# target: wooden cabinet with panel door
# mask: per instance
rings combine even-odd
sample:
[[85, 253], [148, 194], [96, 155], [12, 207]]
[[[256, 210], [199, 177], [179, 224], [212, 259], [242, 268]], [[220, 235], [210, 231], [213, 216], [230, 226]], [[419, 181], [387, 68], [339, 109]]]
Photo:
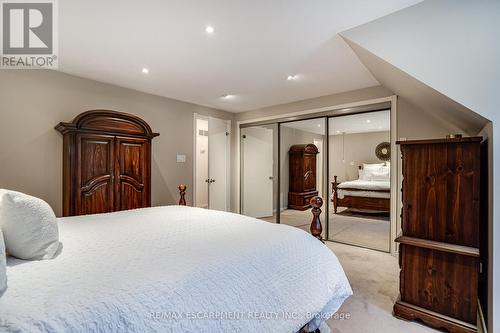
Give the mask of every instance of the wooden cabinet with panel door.
[[61, 123], [55, 128], [63, 134], [63, 216], [69, 216], [102, 213], [146, 207], [151, 206], [151, 140], [159, 134], [153, 132], [148, 124], [136, 116], [125, 113], [103, 110], [94, 110], [82, 113], [69, 123]]
[[394, 306], [394, 315], [406, 319], [419, 319], [436, 328], [444, 328], [451, 332], [476, 332], [479, 269], [480, 265], [479, 241], [480, 219], [480, 144], [482, 137], [471, 138], [407, 141], [400, 142], [403, 160], [403, 178], [402, 235], [396, 239], [400, 244], [400, 298]]

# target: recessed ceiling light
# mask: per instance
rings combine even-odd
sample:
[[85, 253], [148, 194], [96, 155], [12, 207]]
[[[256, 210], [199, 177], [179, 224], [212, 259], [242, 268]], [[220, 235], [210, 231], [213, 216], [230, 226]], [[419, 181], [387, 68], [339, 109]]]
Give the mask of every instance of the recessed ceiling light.
[[149, 73], [149, 69], [147, 68], [142, 68], [142, 73], [144, 74], [148, 74]]
[[235, 96], [231, 94], [225, 94], [221, 96], [221, 98], [226, 100], [234, 98]]
[[317, 127], [321, 127], [321, 124], [318, 124]]
[[208, 34], [214, 34], [215, 30], [215, 28], [214, 27], [209, 25], [210, 26], [206, 26], [205, 31]]
[[372, 120], [368, 119], [367, 118], [366, 123], [371, 123], [371, 121]]
[[337, 130], [336, 133], [339, 134], [341, 133], [340, 130]]
[[290, 81], [292, 81], [297, 80], [298, 76], [299, 75], [289, 75], [288, 77], [287, 75], [287, 80]]

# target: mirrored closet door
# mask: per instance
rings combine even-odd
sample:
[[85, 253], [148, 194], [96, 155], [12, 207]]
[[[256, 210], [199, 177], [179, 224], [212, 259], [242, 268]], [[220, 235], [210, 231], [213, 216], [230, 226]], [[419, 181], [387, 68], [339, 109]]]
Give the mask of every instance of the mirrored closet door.
[[241, 161], [241, 212], [245, 215], [258, 218], [263, 219], [269, 222], [276, 222], [277, 210], [277, 165], [275, 164], [278, 149], [277, 145], [278, 131], [278, 124], [270, 124], [272, 125], [257, 126], [242, 128], [240, 141]]
[[308, 119], [293, 120], [283, 119], [272, 124], [258, 125], [248, 125], [241, 127], [240, 212], [245, 215], [256, 217], [269, 222], [284, 224], [302, 229], [309, 232], [312, 218], [310, 199], [318, 195], [324, 200], [320, 217], [323, 227], [322, 238], [327, 240], [386, 252], [390, 252], [391, 218], [390, 214], [391, 200], [391, 147], [390, 110], [383, 107], [349, 114], [332, 112]]
[[[312, 216], [309, 202], [312, 197], [318, 196], [325, 198], [324, 184], [326, 172], [325, 161], [326, 123], [326, 117], [297, 121], [280, 123], [280, 218], [280, 223], [300, 228], [309, 232]], [[326, 208], [322, 207], [321, 221], [325, 224]], [[326, 233], [323, 226], [323, 239]]]
[[384, 110], [329, 118], [329, 185], [330, 189], [329, 198], [329, 239], [338, 242], [389, 252], [390, 248], [390, 191], [391, 187], [390, 178], [391, 171], [390, 140], [390, 110]]

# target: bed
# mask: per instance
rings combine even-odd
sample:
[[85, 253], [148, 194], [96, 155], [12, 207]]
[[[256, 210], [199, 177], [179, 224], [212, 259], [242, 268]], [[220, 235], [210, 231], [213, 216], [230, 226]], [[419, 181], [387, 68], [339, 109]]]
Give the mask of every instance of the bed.
[[367, 212], [377, 212], [390, 213], [390, 192], [391, 188], [390, 181], [390, 166], [386, 163], [379, 164], [366, 164], [358, 167], [359, 173], [359, 179], [342, 182], [338, 182], [338, 178], [335, 174], [332, 184], [332, 198], [334, 213], [337, 214], [339, 206]]
[[328, 332], [325, 320], [334, 314], [353, 291], [336, 256], [321, 242], [311, 235], [297, 228], [275, 224], [235, 214], [179, 205], [139, 209], [103, 214], [61, 218], [57, 220], [62, 250], [53, 260], [26, 261], [9, 257], [7, 261], [8, 288], [0, 300], [0, 331], [17, 332], [274, 332]]

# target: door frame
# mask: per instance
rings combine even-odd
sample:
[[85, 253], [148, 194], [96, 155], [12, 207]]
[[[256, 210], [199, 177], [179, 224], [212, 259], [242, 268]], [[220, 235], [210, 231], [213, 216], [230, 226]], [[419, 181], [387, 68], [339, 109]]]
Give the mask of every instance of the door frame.
[[[325, 156], [324, 151], [324, 140], [313, 139], [313, 144], [317, 146], [315, 142], [320, 142], [321, 144], [321, 148], [320, 150], [318, 146], [319, 153], [318, 153], [317, 157], [319, 161], [317, 161], [317, 178], [320, 178], [320, 181], [316, 180], [317, 184], [320, 184], [319, 188], [317, 189], [321, 196], [324, 196], [324, 163], [325, 165], [324, 160]], [[328, 140], [328, 133], [327, 133], [326, 136]]]
[[[215, 117], [206, 116], [198, 113], [193, 113], [193, 176], [192, 180], [193, 192], [193, 206], [196, 207], [197, 205], [196, 190], [196, 185], [197, 155], [197, 120], [199, 119], [206, 120], [208, 123], [209, 118], [214, 118], [226, 122], [226, 132], [228, 133], [226, 136], [226, 176], [225, 174], [226, 182], [226, 211], [230, 211], [231, 185], [231, 168], [230, 170], [231, 162], [231, 120]], [[210, 197], [208, 197], [208, 206], [210, 206]], [[210, 152], [208, 149], [209, 159], [210, 157]], [[209, 174], [210, 176], [210, 169]]]
[[361, 107], [367, 107], [381, 103], [390, 103], [391, 119], [390, 123], [391, 131], [391, 155], [395, 163], [391, 163], [391, 204], [390, 212], [391, 216], [390, 221], [391, 225], [390, 230], [390, 252], [393, 256], [398, 254], [398, 245], [395, 241], [401, 230], [401, 218], [397, 212], [401, 207], [401, 182], [402, 178], [401, 169], [401, 154], [395, 142], [398, 140], [398, 135], [399, 129], [397, 123], [397, 95], [393, 95], [384, 97], [343, 104], [328, 106], [276, 115], [237, 121], [236, 124], [236, 138], [238, 138], [238, 143], [236, 146], [236, 190], [235, 211], [241, 213], [241, 149], [240, 144], [241, 126], [245, 126], [261, 124], [301, 120], [323, 117], [330, 115], [346, 115], [359, 112], [352, 108]]

